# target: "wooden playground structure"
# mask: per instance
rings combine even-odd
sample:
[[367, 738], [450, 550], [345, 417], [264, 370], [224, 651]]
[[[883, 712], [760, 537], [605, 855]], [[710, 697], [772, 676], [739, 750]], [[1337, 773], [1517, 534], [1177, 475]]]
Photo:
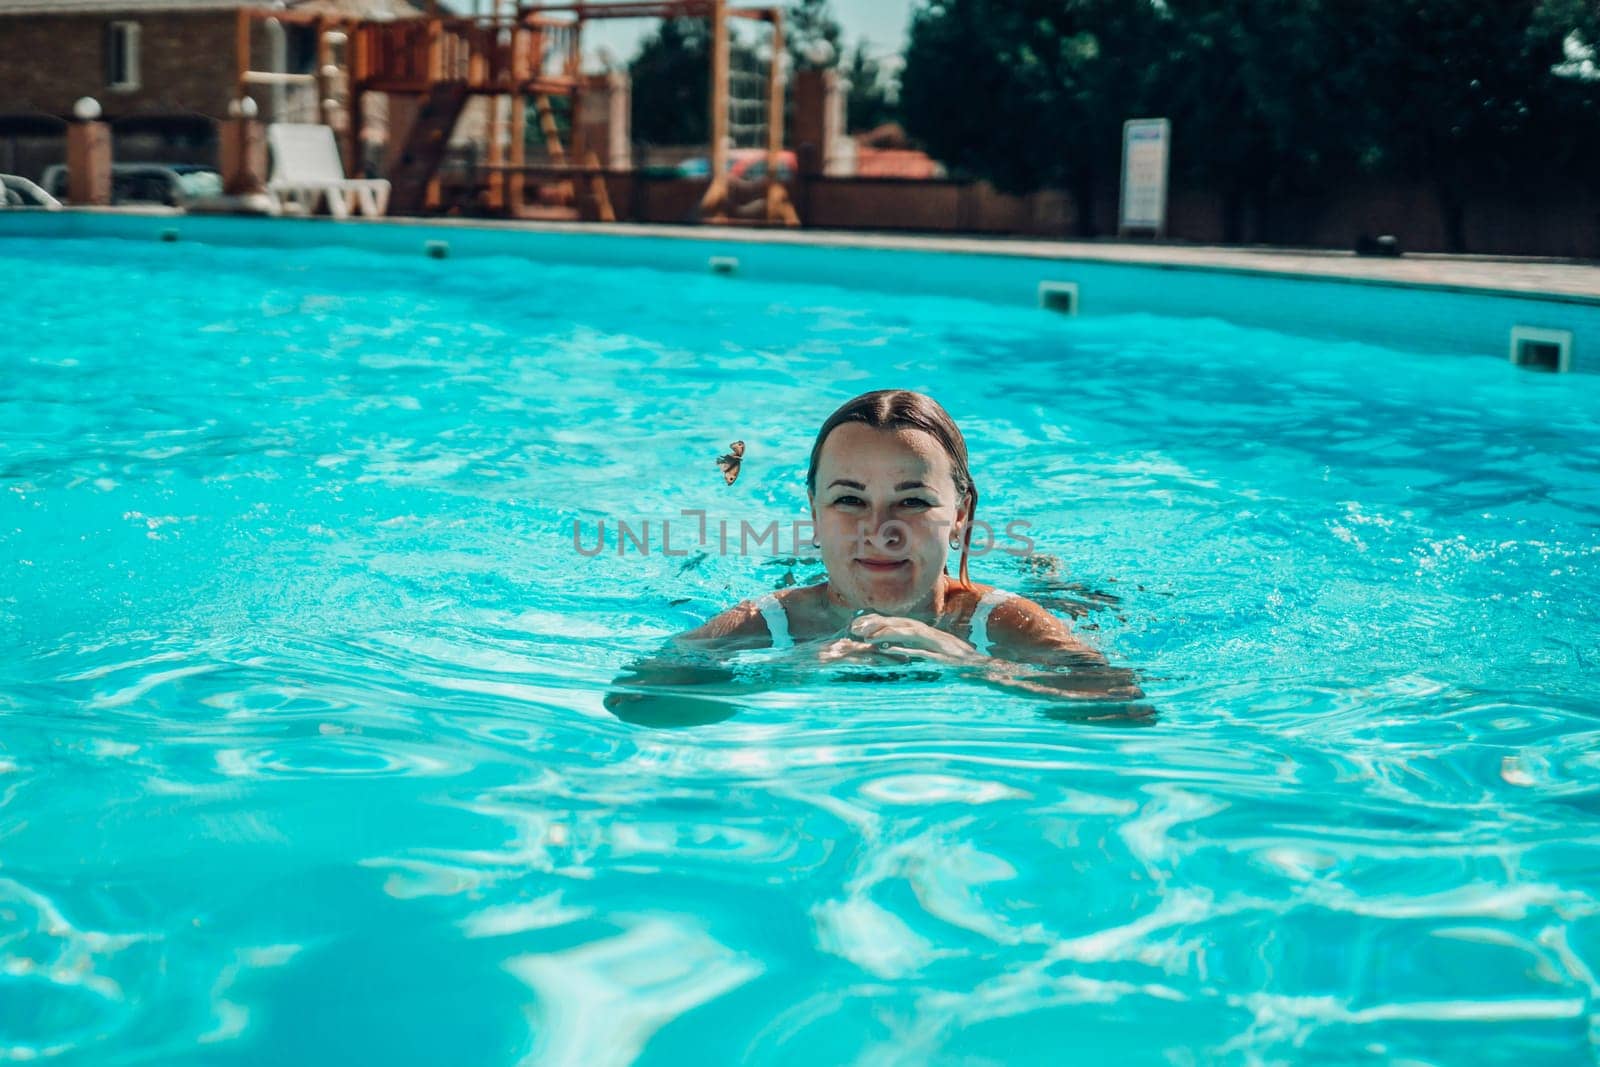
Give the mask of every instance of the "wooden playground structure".
[[[591, 78], [582, 71], [584, 26], [595, 19], [708, 19], [711, 32], [709, 140], [710, 178], [697, 212], [700, 221], [798, 225], [798, 217], [779, 175], [784, 136], [783, 13], [779, 7], [730, 7], [728, 0], [622, 0], [524, 4], [506, 12], [513, 0], [472, 0], [491, 5], [490, 11], [463, 15], [443, 12], [429, 0], [429, 11], [421, 16], [379, 20], [241, 7], [237, 16], [237, 95], [242, 100], [254, 87], [296, 85], [314, 89], [320, 120], [336, 129], [347, 173], [359, 168], [365, 94], [382, 93], [388, 97], [390, 132], [388, 177], [393, 187], [389, 210], [400, 215], [442, 210], [441, 169], [455, 125], [472, 97], [488, 98], [487, 157], [473, 166], [480, 210], [520, 218], [615, 219], [601, 162], [585, 141], [582, 106]], [[729, 182], [730, 18], [769, 23], [771, 55], [765, 89], [766, 174], [764, 203], [758, 216], [735, 215]], [[316, 44], [315, 74], [252, 69], [257, 25], [271, 20], [279, 34], [284, 23], [308, 27]], [[525, 135], [530, 105], [536, 115], [547, 158], [529, 162]], [[568, 131], [563, 140], [556, 102], [564, 97]]]

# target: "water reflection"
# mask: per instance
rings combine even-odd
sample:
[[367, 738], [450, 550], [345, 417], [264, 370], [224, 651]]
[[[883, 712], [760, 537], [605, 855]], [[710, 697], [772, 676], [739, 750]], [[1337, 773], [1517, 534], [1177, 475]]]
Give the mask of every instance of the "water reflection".
[[613, 680], [602, 703], [623, 722], [660, 729], [724, 723], [761, 694], [786, 691], [809, 693], [819, 686], [878, 685], [917, 686], [900, 694], [941, 703], [969, 699], [962, 689], [993, 690], [1034, 698], [1042, 716], [1056, 721], [1150, 726], [1158, 719], [1154, 707], [1137, 702], [1142, 695], [1131, 670], [1104, 665], [1097, 657], [1068, 658], [1053, 664], [1028, 664], [997, 660], [978, 665], [954, 665], [922, 660], [905, 653], [872, 650], [847, 663], [808, 662], [803, 645], [797, 655], [775, 657], [765, 648], [748, 652], [692, 648], [671, 641], [654, 653], [630, 662]]
[[[861, 1063], [1132, 1061], [1584, 1063], [1593, 1059], [1600, 959], [1600, 704], [1595, 684], [1599, 408], [1590, 381], [1518, 378], [1500, 361], [1423, 357], [1149, 316], [1060, 318], [902, 292], [889, 302], [813, 287], [579, 269], [515, 261], [467, 272], [328, 249], [325, 261], [215, 248], [17, 241], [3, 251], [11, 300], [1, 400], [0, 678], [0, 1057], [68, 1062]], [[818, 578], [797, 558], [572, 556], [572, 521], [738, 503], [758, 525], [803, 495], [803, 458], [814, 418], [893, 368], [893, 378], [963, 403], [987, 510], [1032, 522], [1041, 552], [983, 561], [980, 576], [1071, 616], [1139, 674], [1068, 662], [996, 678], [886, 656], [843, 667], [775, 663], [755, 649], [704, 663], [648, 650], [736, 596]], [[778, 411], [733, 489], [704, 467], [711, 415], [749, 410]]]

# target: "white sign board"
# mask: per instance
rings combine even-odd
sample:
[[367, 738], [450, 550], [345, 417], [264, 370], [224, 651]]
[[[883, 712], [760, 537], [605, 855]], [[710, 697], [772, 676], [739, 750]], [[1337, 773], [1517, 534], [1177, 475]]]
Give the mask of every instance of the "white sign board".
[[1136, 119], [1124, 123], [1124, 145], [1119, 230], [1151, 230], [1160, 235], [1165, 232], [1170, 124], [1167, 119]]

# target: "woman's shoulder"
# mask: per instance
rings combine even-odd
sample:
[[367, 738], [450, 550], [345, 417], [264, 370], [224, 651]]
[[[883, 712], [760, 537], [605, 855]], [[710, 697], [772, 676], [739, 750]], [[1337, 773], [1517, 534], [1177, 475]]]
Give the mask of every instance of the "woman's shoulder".
[[789, 613], [805, 612], [826, 609], [828, 601], [826, 580], [807, 585], [794, 585], [767, 593], [762, 597], [771, 597]]
[[991, 642], [1021, 656], [1038, 656], [1059, 653], [1078, 659], [1086, 656], [1098, 658], [1097, 654], [1079, 639], [1068, 624], [1048, 609], [1023, 595], [1008, 592], [992, 608], [988, 621], [988, 631]]
[[975, 582], [971, 582], [968, 586], [951, 585], [951, 590], [966, 601], [961, 607], [961, 616], [970, 619], [982, 610], [990, 620], [1000, 618], [1005, 614], [1002, 609], [1006, 606], [1022, 599], [1019, 595], [998, 586]]
[[761, 609], [761, 596], [743, 600], [728, 608], [693, 630], [678, 635], [678, 641], [700, 642], [760, 637], [768, 636], [768, 627]]
[[820, 584], [782, 589], [756, 595], [741, 601], [725, 610], [695, 629], [679, 635], [679, 641], [728, 641], [746, 638], [767, 639], [771, 636], [772, 627], [767, 613], [775, 606], [786, 617], [803, 619], [825, 600]]
[[[1065, 623], [1043, 606], [1023, 595], [993, 587], [980, 594], [980, 603], [986, 596], [994, 601], [989, 617], [991, 628], [1016, 633], [1071, 633]], [[997, 597], [990, 597], [992, 593], [1003, 594]]]

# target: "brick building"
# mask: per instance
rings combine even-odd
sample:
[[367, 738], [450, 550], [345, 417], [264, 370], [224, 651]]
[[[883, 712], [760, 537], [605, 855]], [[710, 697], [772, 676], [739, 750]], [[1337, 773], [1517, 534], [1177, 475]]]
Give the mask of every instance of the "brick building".
[[[0, 0], [0, 171], [38, 178], [46, 166], [65, 160], [65, 131], [75, 100], [85, 96], [96, 98], [112, 130], [115, 158], [121, 162], [217, 163], [217, 130], [237, 94], [237, 38], [241, 8], [373, 18], [400, 17], [418, 11], [404, 0], [315, 0], [287, 4], [265, 0]], [[251, 33], [252, 69], [311, 74], [316, 69], [317, 45], [314, 28], [301, 22], [258, 22]], [[259, 86], [251, 89], [264, 117], [300, 121], [318, 120], [316, 92], [310, 86]]]

